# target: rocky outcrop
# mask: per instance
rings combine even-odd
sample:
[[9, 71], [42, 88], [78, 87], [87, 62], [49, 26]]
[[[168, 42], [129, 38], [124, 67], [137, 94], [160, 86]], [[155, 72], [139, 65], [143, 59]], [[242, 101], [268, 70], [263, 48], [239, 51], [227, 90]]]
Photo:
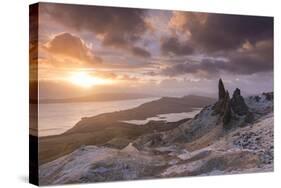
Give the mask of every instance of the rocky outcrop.
[[231, 106], [230, 99], [228, 91], [227, 90], [224, 101], [223, 114], [223, 124], [225, 128], [227, 128], [226, 126], [228, 125], [231, 119], [232, 114], [231, 113]]
[[230, 95], [229, 97], [229, 92], [225, 90], [224, 85], [222, 79], [219, 79], [219, 82], [218, 87], [219, 93], [218, 100], [213, 107], [214, 113], [213, 111], [213, 115], [219, 114], [222, 117], [218, 120], [221, 121], [222, 119], [223, 125], [226, 129], [227, 128], [232, 116], [231, 104]]
[[219, 79], [219, 86], [218, 84], [219, 90], [219, 100], [223, 100], [225, 97], [226, 93], [223, 82], [222, 83], [222, 79]]
[[[230, 99], [228, 91], [226, 90], [225, 89], [222, 79], [220, 79], [218, 84], [219, 94], [218, 100], [213, 107], [214, 110], [213, 115], [218, 114], [222, 117], [218, 119], [220, 120], [218, 121], [222, 121], [223, 125], [224, 128], [228, 129], [232, 127], [231, 122], [231, 121], [235, 121], [240, 119], [243, 118], [243, 122], [240, 122], [241, 126], [245, 121], [245, 123], [249, 123], [253, 121], [253, 114], [250, 112], [248, 107], [244, 99], [242, 95], [241, 97], [241, 92], [239, 88], [236, 88], [234, 92], [233, 93], [232, 98]], [[268, 95], [268, 98], [270, 98], [270, 95]]]
[[250, 96], [246, 98], [245, 99], [245, 103], [246, 103], [248, 107], [250, 112], [253, 114], [254, 118], [254, 119], [258, 119], [262, 116], [266, 115], [272, 112], [273, 110], [273, 102], [274, 104], [273, 97], [273, 92], [266, 92], [268, 93], [263, 93], [259, 95], [254, 96]]
[[273, 92], [265, 92], [261, 94], [264, 95], [268, 101], [273, 101]]
[[233, 94], [231, 101], [231, 105], [232, 109], [234, 112], [235, 113], [239, 115], [247, 115], [247, 113], [249, 113], [248, 107], [245, 102], [243, 97], [242, 97], [240, 93], [240, 89], [238, 88], [236, 88]]
[[218, 101], [215, 103], [214, 108], [214, 113], [223, 115], [225, 112], [225, 107], [226, 107], [230, 106], [228, 104], [230, 100], [229, 99], [229, 95], [228, 91], [225, 90], [224, 85], [221, 79], [219, 80], [218, 89], [219, 93], [218, 97]]
[[254, 115], [249, 110], [249, 108], [245, 102], [244, 98], [241, 96], [240, 89], [238, 88], [236, 88], [233, 94], [233, 96], [231, 100], [231, 105], [233, 112], [240, 116], [244, 116], [245, 117], [244, 119], [245, 123], [251, 123], [254, 119]]
[[[180, 125], [176, 128], [159, 135], [154, 134], [138, 139], [137, 147], [142, 146], [151, 146], [164, 145], [175, 142], [184, 142], [189, 144], [193, 148], [197, 148], [197, 146], [193, 147], [199, 139], [204, 140], [202, 145], [206, 144], [211, 142], [219, 137], [224, 134], [225, 130], [229, 131], [241, 127], [248, 125], [253, 122], [254, 118], [252, 108], [250, 112], [250, 110], [241, 94], [240, 90], [237, 88], [234, 92], [231, 99], [229, 93], [225, 88], [221, 78], [218, 84], [219, 97], [216, 103], [212, 105], [207, 106], [200, 111], [194, 118]], [[271, 110], [269, 107], [269, 111]]]

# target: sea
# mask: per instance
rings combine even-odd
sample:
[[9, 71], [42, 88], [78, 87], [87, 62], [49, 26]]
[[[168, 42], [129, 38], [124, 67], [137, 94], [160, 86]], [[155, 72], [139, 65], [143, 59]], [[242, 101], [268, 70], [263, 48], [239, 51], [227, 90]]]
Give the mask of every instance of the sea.
[[[136, 107], [144, 103], [159, 99], [155, 97], [153, 98], [148, 98], [136, 99], [113, 101], [91, 102], [63, 103], [57, 103], [39, 104], [39, 121], [38, 123], [39, 137], [55, 135], [61, 134], [70, 129], [84, 117], [90, 117], [98, 115], [103, 113], [112, 112], [129, 109]], [[162, 114], [142, 120], [132, 120], [126, 122], [136, 124], [144, 124], [151, 120], [159, 120], [172, 122], [187, 118], [191, 118], [198, 113], [199, 109], [197, 108], [191, 112], [177, 113], [166, 114]]]

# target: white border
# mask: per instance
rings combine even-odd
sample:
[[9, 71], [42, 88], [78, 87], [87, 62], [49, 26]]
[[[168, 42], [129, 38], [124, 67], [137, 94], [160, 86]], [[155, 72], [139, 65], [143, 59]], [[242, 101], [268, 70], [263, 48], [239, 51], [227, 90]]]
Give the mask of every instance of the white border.
[[[0, 58], [1, 72], [0, 84], [1, 88], [0, 93], [0, 121], [1, 127], [0, 131], [1, 151], [0, 155], [1, 169], [0, 167], [1, 178], [0, 183], [1, 187], [31, 187], [27, 182], [28, 168], [28, 5], [37, 1], [10, 0], [1, 2], [0, 21], [0, 40], [1, 54]], [[203, 177], [195, 177], [154, 180], [91, 184], [85, 185], [72, 185], [68, 187], [88, 187], [92, 186], [99, 187], [132, 187], [136, 188], [151, 187], [214, 187], [225, 187], [229, 188], [236, 187], [274, 187], [278, 186], [281, 175], [280, 170], [280, 145], [281, 141], [280, 118], [280, 73], [280, 36], [281, 32], [280, 27], [280, 6], [276, 0], [265, 0], [261, 1], [253, 0], [176, 0], [171, 1], [167, 0], [118, 0], [51, 0], [47, 2], [62, 2], [84, 4], [105, 5], [146, 8], [169, 9], [195, 11], [238, 14], [253, 15], [274, 16], [275, 30], [275, 63], [274, 67], [275, 71], [274, 78], [275, 82], [274, 86], [275, 98], [275, 173], [268, 173]]]

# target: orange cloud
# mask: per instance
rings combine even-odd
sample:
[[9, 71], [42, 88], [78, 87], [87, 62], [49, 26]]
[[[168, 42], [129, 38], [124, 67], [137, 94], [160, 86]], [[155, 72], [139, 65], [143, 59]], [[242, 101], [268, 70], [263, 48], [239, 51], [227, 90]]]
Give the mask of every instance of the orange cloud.
[[75, 64], [83, 66], [89, 66], [101, 63], [102, 59], [94, 55], [92, 51], [90, 50], [82, 39], [69, 33], [63, 33], [57, 35], [46, 44], [45, 47], [49, 53], [49, 55], [55, 56], [56, 59], [60, 59], [59, 63], [60, 62], [66, 66], [69, 66], [66, 64]]

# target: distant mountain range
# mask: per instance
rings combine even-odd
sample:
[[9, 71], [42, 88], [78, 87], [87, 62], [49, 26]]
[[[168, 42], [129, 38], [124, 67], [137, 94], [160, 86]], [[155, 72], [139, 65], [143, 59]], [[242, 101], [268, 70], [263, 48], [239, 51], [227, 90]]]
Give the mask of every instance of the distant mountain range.
[[138, 93], [97, 93], [99, 94], [94, 94], [86, 96], [78, 97], [67, 98], [51, 99], [41, 99], [40, 98], [39, 103], [67, 103], [82, 102], [101, 101], [112, 101], [121, 100], [138, 99], [151, 97], [155, 97], [156, 96], [146, 94]]

